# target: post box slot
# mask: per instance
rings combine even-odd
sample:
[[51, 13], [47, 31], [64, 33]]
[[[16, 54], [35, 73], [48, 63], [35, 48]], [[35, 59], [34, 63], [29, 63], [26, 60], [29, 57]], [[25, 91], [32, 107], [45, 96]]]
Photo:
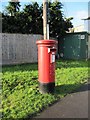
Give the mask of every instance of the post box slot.
[[52, 52], [55, 52], [56, 50], [56, 48], [50, 48], [51, 53]]
[[56, 52], [56, 48], [48, 48], [48, 53], [52, 52]]

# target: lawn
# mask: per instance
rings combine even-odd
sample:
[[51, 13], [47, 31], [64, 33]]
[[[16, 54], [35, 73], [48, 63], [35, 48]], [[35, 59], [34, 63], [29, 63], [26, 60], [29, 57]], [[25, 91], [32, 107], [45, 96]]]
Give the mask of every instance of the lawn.
[[56, 80], [55, 85], [56, 85], [54, 94], [41, 94], [39, 93], [38, 84], [38, 69], [37, 71], [38, 65], [36, 64], [29, 64], [10, 66], [3, 66], [2, 71], [2, 97], [1, 95], [2, 101], [2, 109], [0, 109], [0, 113], [1, 111], [2, 113], [3, 120], [5, 118], [13, 119], [14, 117], [15, 119], [20, 118], [26, 118], [31, 117], [34, 115], [35, 115], [41, 111], [46, 108], [53, 103], [62, 97], [72, 92], [73, 92], [83, 84], [86, 83], [88, 78], [90, 78], [89, 74], [88, 73], [88, 64], [90, 61], [64, 61], [60, 60], [56, 62]]

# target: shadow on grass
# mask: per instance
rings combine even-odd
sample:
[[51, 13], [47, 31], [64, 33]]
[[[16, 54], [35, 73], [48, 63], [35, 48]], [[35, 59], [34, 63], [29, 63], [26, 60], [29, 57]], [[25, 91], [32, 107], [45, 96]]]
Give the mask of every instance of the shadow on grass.
[[2, 72], [11, 72], [24, 71], [29, 71], [34, 70], [32, 71], [38, 70], [38, 64], [36, 63], [29, 63], [31, 64], [27, 63], [29, 64], [24, 64], [12, 65], [2, 66]]
[[90, 60], [85, 61], [87, 60], [57, 60], [56, 68], [71, 68], [84, 67], [90, 67]]
[[81, 84], [73, 84], [75, 85], [71, 84], [65, 85], [56, 86], [55, 89], [55, 94], [58, 95], [64, 96], [71, 93], [81, 92], [90, 90], [90, 83], [85, 83]]
[[[56, 69], [59, 68], [59, 69], [62, 68], [71, 68], [84, 67], [89, 67], [90, 65], [90, 60], [86, 61], [87, 60], [78, 60], [80, 61], [74, 60], [57, 60], [56, 63]], [[30, 63], [26, 64], [22, 64], [14, 65], [10, 65], [2, 66], [2, 72], [8, 72], [6, 71], [10, 72], [21, 71], [29, 71], [34, 70], [32, 71], [38, 70], [38, 64], [36, 63]]]

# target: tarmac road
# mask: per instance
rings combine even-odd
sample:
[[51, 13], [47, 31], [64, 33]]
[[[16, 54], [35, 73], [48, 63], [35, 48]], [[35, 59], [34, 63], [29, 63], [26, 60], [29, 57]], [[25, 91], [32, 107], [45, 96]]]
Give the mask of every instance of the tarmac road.
[[59, 101], [50, 107], [47, 108], [47, 109], [40, 113], [41, 114], [33, 118], [88, 118], [88, 93], [90, 89], [90, 84], [86, 84], [83, 86], [78, 90], [76, 91], [78, 92], [72, 93], [63, 98]]

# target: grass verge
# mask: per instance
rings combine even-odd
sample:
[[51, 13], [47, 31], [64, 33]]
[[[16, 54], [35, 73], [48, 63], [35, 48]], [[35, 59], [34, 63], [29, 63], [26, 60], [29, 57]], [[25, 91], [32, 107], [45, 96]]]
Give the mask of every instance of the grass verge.
[[88, 67], [88, 64], [90, 61], [57, 61], [56, 70], [56, 83], [55, 81], [56, 86], [55, 90], [55, 94], [41, 94], [39, 93], [38, 84], [38, 75], [37, 64], [28, 64], [22, 65], [8, 66], [4, 66], [2, 70], [2, 107], [0, 110], [3, 114], [3, 119], [7, 118], [11, 119], [24, 118], [31, 117], [36, 114], [43, 110], [43, 109], [47, 107], [57, 100], [74, 91], [78, 88], [84, 83], [88, 81], [86, 80], [90, 77], [88, 74], [88, 69], [90, 70]]

